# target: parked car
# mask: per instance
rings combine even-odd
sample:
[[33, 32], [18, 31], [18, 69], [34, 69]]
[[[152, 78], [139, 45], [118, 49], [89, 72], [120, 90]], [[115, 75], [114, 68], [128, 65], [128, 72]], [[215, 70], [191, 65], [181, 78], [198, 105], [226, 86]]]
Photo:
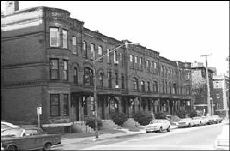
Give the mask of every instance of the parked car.
[[13, 124], [8, 122], [2, 121], [1, 122], [1, 130], [3, 130], [7, 128], [18, 128], [19, 126]]
[[194, 117], [193, 116], [192, 121], [194, 124], [194, 126], [198, 126], [202, 125], [202, 121], [201, 117], [196, 116], [198, 117]]
[[209, 119], [207, 116], [201, 116], [201, 117], [205, 126], [206, 124], [207, 126]]
[[213, 115], [211, 116], [216, 124], [219, 123], [220, 123], [224, 120], [220, 117], [219, 116], [219, 115]]
[[170, 132], [170, 121], [166, 120], [162, 120], [164, 119], [160, 120], [152, 120], [146, 127], [146, 133], [151, 132], [160, 132], [160, 133], [164, 131], [165, 130], [167, 130], [167, 132]]
[[191, 118], [183, 118], [185, 119], [181, 119], [178, 123], [178, 126], [179, 128], [184, 127], [189, 127], [194, 126], [194, 123]]
[[207, 120], [208, 120], [207, 123], [209, 125], [216, 123], [215, 122], [214, 118], [211, 116], [206, 116]]
[[4, 150], [38, 150], [36, 149], [50, 150], [51, 146], [54, 145], [61, 144], [61, 135], [59, 134], [46, 134], [42, 129], [37, 127], [24, 128], [18, 127], [20, 128], [8, 128], [2, 131], [1, 136], [1, 144], [3, 149], [4, 147]]

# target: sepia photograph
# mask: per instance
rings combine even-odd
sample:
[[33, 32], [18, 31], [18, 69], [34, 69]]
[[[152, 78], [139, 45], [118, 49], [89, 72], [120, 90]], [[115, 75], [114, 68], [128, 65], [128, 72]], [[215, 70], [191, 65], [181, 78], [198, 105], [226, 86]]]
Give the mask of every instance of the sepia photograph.
[[1, 1], [1, 150], [229, 150], [229, 9], [229, 1]]

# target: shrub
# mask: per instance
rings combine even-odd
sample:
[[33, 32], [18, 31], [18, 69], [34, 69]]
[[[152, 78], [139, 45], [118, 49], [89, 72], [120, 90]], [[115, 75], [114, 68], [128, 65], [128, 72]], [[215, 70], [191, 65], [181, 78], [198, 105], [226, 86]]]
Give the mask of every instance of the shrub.
[[188, 114], [190, 118], [197, 116], [198, 116], [197, 111], [195, 110], [191, 110]]
[[[95, 130], [95, 117], [93, 116], [87, 116], [85, 119], [85, 124], [89, 126]], [[101, 129], [103, 125], [101, 120], [102, 119], [98, 118], [97, 117], [98, 129]]]
[[133, 115], [134, 120], [138, 122], [140, 124], [144, 126], [149, 124], [152, 119], [152, 117], [151, 113], [140, 112]]
[[163, 112], [158, 112], [156, 113], [155, 114], [155, 118], [158, 119], [166, 119], [167, 113]]
[[186, 110], [180, 110], [176, 112], [176, 115], [180, 118], [185, 118], [188, 113]]
[[122, 113], [113, 113], [109, 115], [111, 116], [110, 117], [114, 122], [114, 123], [120, 126], [122, 126], [125, 121], [127, 121], [128, 117], [124, 114]]

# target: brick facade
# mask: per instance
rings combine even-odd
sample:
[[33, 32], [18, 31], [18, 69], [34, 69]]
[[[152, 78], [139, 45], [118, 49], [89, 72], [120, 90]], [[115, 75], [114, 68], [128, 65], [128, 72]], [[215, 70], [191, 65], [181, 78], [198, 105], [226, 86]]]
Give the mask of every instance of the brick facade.
[[[101, 56], [100, 52], [102, 47], [102, 55], [116, 48], [109, 56], [104, 56], [102, 61], [96, 62], [96, 73], [98, 104], [98, 116], [103, 119], [109, 119], [109, 114], [113, 112], [121, 112], [126, 114], [130, 117], [135, 113], [141, 111], [157, 113], [155, 112], [162, 111], [172, 114], [181, 109], [191, 109], [191, 78], [185, 79], [186, 76], [191, 77], [191, 64], [186, 62], [172, 61], [160, 56], [159, 52], [152, 50], [140, 45], [124, 45], [128, 40], [119, 41], [114, 38], [106, 36], [97, 31], [92, 31], [84, 27], [84, 22], [70, 18], [70, 12], [60, 9], [45, 7], [38, 7], [20, 11], [9, 15], [3, 16], [1, 25], [2, 29], [2, 66], [3, 70], [2, 75], [2, 103], [4, 106], [4, 120], [32, 123], [36, 123], [37, 116], [36, 109], [38, 106], [42, 106], [42, 113], [41, 117], [42, 123], [48, 123], [78, 121], [84, 120], [85, 116], [93, 115], [92, 109], [93, 95], [93, 63], [91, 59], [91, 49], [94, 45], [94, 50], [96, 58]], [[58, 34], [57, 42], [54, 35]], [[51, 61], [57, 62], [57, 66]], [[137, 80], [136, 85], [133, 80]], [[132, 55], [132, 62], [130, 56], [130, 55]]]

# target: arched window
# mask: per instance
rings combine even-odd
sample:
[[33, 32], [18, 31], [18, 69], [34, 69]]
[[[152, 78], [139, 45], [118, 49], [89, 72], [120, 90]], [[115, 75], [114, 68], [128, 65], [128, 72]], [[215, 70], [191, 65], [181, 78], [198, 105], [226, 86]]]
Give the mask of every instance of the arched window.
[[145, 81], [141, 81], [141, 91], [144, 92], [145, 90]]
[[174, 82], [173, 87], [173, 94], [177, 94], [176, 88], [176, 84]]
[[74, 71], [73, 80], [74, 84], [78, 84], [78, 71], [76, 67], [74, 67]]
[[93, 70], [87, 67], [85, 67], [84, 70], [84, 85], [93, 85]]
[[158, 85], [157, 81], [154, 81], [153, 84], [153, 90], [154, 92], [158, 92]]
[[102, 88], [103, 86], [103, 75], [102, 71], [99, 75], [99, 84]]
[[134, 77], [133, 82], [133, 86], [134, 90], [139, 90], [139, 88], [138, 79]]

